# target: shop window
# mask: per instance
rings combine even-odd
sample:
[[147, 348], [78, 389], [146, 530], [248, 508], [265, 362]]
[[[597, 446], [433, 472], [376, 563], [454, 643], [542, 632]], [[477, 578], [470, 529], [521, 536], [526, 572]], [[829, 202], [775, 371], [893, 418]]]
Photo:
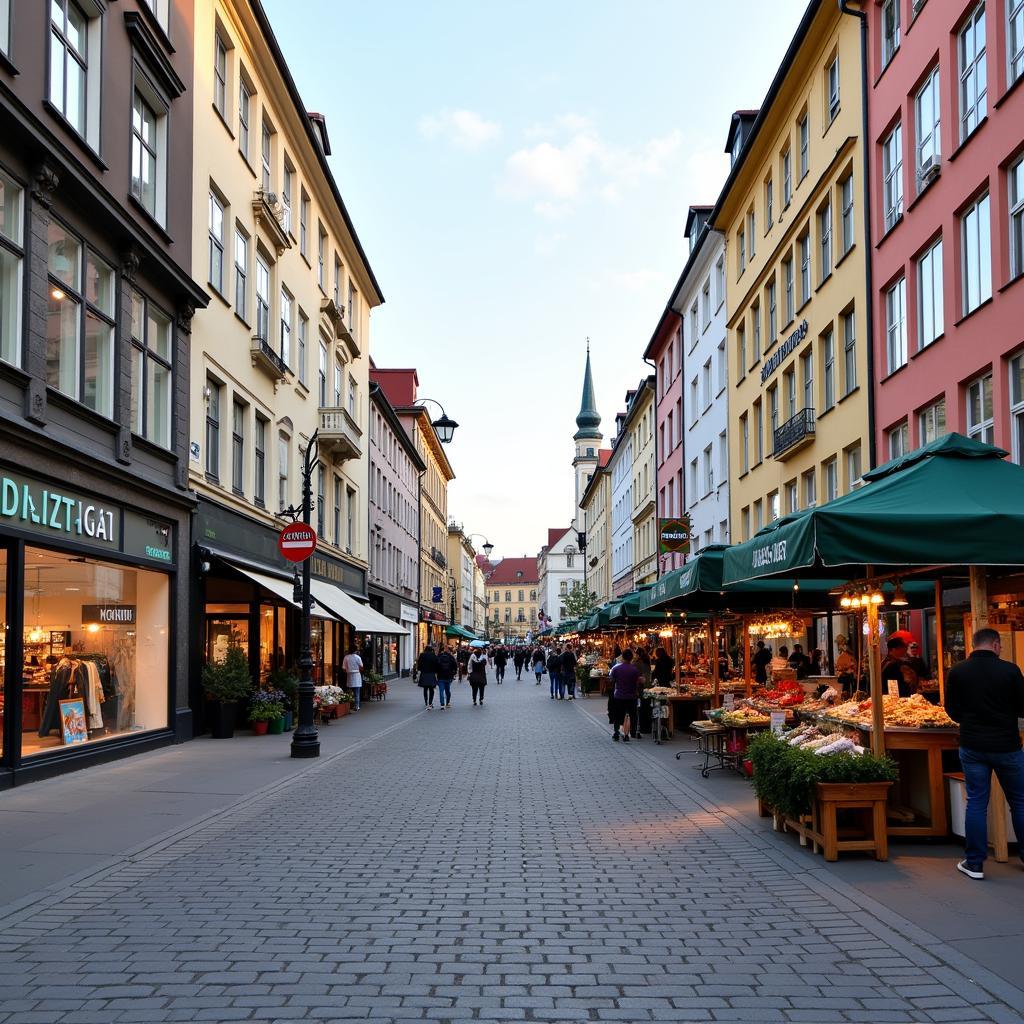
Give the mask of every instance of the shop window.
[[170, 318], [163, 313], [142, 293], [132, 290], [132, 382], [131, 405], [132, 428], [135, 433], [165, 448], [171, 448], [173, 379], [172, 360], [172, 324]]
[[0, 359], [15, 365], [20, 365], [22, 309], [23, 297], [22, 282], [24, 250], [23, 246], [24, 196], [22, 188], [0, 170]]
[[115, 736], [164, 728], [168, 725], [169, 584], [167, 575], [29, 547], [25, 548], [25, 630], [23, 644], [22, 755], [32, 756], [62, 747], [96, 742]]

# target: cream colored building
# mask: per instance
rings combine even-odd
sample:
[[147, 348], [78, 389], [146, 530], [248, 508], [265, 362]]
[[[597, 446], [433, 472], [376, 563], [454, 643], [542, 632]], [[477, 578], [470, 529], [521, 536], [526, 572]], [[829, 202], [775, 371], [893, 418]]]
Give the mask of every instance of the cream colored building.
[[656, 413], [654, 395], [654, 376], [647, 378], [637, 392], [630, 407], [623, 429], [631, 435], [633, 460], [632, 506], [633, 548], [633, 588], [656, 581], [658, 574], [657, 552], [658, 548], [656, 507], [656, 486], [654, 424]]
[[598, 449], [598, 466], [587, 482], [580, 500], [580, 506], [585, 520], [587, 547], [585, 555], [586, 563], [585, 585], [597, 606], [610, 600], [612, 595], [611, 518], [611, 475], [607, 467], [612, 453], [610, 449]]
[[867, 299], [859, 20], [842, 14], [834, 1], [810, 4], [760, 112], [735, 113], [727, 147], [732, 155], [732, 170], [710, 220], [726, 239], [727, 304], [730, 360], [729, 420], [730, 511], [734, 541], [745, 540], [773, 518], [828, 500], [857, 486], [869, 459]]
[[536, 558], [523, 557], [519, 558], [505, 558], [496, 563], [487, 577], [489, 625], [489, 634], [492, 639], [509, 640], [523, 640], [528, 633], [537, 633], [539, 605], [538, 596], [539, 576]]
[[[195, 0], [195, 121], [193, 263], [196, 278], [205, 281], [213, 300], [192, 323], [189, 481], [200, 497], [197, 536], [215, 554], [237, 555], [236, 563], [265, 572], [259, 587], [261, 664], [291, 659], [285, 624], [289, 589], [272, 592], [264, 582], [292, 571], [276, 551], [275, 537], [282, 524], [281, 510], [300, 507], [302, 458], [315, 431], [319, 431], [312, 481], [313, 518], [320, 545], [312, 561], [313, 578], [359, 596], [367, 594], [368, 355], [370, 310], [384, 301], [327, 162], [331, 144], [323, 117], [307, 113], [261, 6], [238, 0]], [[222, 587], [207, 591], [207, 634], [218, 617], [240, 616], [242, 575], [229, 568]], [[326, 678], [349, 636], [342, 617], [323, 614], [315, 630]]]
[[486, 586], [486, 578], [483, 570], [478, 561], [474, 561], [474, 575], [473, 579], [474, 613], [473, 628], [479, 635], [483, 636], [487, 627], [488, 593]]
[[[470, 630], [474, 628], [475, 609], [474, 604], [474, 577], [476, 566], [476, 553], [461, 524], [449, 521], [447, 543], [448, 579], [448, 592], [454, 599], [454, 605], [456, 612], [454, 623]], [[449, 610], [451, 605], [449, 598]]]

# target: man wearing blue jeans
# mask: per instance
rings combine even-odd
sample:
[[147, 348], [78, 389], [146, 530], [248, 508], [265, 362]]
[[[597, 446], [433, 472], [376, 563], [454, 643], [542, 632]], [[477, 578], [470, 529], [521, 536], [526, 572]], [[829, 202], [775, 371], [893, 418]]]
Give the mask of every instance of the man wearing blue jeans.
[[550, 680], [550, 693], [551, 699], [561, 698], [562, 694], [561, 669], [561, 655], [560, 651], [557, 647], [552, 650], [547, 659], [547, 668]]
[[946, 677], [946, 712], [960, 724], [960, 756], [964, 775], [967, 800], [965, 828], [965, 858], [957, 864], [957, 869], [972, 879], [984, 879], [983, 869], [987, 854], [987, 817], [993, 770], [1001, 784], [1011, 811], [1013, 826], [1020, 843], [1024, 842], [1024, 756], [1017, 720], [1024, 716], [1024, 675], [1016, 665], [1000, 659], [1001, 645], [999, 633], [994, 629], [982, 628], [973, 635], [973, 651], [969, 658], [953, 667]]

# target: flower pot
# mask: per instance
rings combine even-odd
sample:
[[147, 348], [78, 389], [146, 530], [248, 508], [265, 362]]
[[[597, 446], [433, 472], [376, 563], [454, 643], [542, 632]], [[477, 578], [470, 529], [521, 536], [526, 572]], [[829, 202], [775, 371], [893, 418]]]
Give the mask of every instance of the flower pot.
[[266, 721], [255, 721], [251, 723], [253, 735], [265, 735], [267, 734], [270, 723]]
[[234, 734], [237, 706], [235, 702], [219, 701], [211, 701], [209, 705], [210, 711], [210, 723], [211, 737], [217, 739], [232, 738]]
[[268, 727], [267, 731], [271, 734], [277, 735], [284, 733], [285, 723], [284, 715], [267, 723]]
[[749, 778], [753, 778], [753, 765], [750, 759], [745, 758], [741, 763], [745, 775]]

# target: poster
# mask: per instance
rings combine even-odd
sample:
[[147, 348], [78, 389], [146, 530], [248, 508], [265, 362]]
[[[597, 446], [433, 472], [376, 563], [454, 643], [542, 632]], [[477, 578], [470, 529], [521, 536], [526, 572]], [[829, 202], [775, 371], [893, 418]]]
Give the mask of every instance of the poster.
[[84, 702], [84, 698], [74, 698], [59, 701], [62, 736], [62, 740], [65, 745], [83, 743], [88, 740], [88, 735]]

